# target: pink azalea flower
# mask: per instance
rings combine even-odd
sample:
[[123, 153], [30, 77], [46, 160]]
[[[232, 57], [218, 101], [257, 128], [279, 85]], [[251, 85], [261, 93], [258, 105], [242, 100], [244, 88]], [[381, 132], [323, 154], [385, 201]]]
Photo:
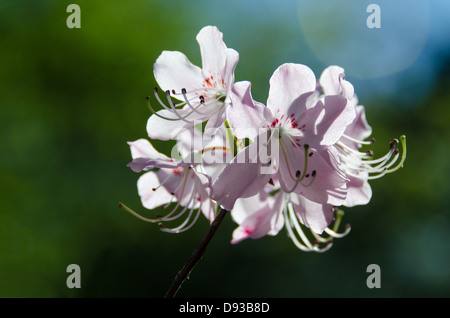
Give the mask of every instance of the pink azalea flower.
[[[275, 71], [270, 80], [270, 87], [267, 107], [260, 103], [254, 101], [251, 95], [249, 82], [236, 82], [230, 95], [233, 104], [227, 109], [227, 118], [237, 138], [250, 138], [254, 142], [241, 151], [225, 169], [214, 184], [214, 197], [222, 207], [231, 210], [236, 200], [257, 194], [275, 173], [282, 189], [286, 193], [295, 193], [301, 195], [314, 202], [326, 204], [339, 205], [345, 200], [347, 178], [330, 163], [332, 159], [324, 159], [328, 154], [320, 154], [339, 140], [348, 124], [352, 122], [355, 116], [354, 108], [349, 106], [346, 98], [339, 95], [327, 96], [322, 100], [316, 101], [313, 95], [316, 88], [316, 79], [312, 71], [307, 66], [296, 64], [284, 64]], [[273, 173], [261, 173], [263, 166], [269, 164], [273, 167]], [[268, 156], [268, 147], [276, 153]]]
[[368, 181], [372, 179], [380, 178], [386, 174], [391, 173], [399, 169], [403, 164], [406, 157], [406, 145], [404, 135], [400, 138], [403, 149], [401, 158], [397, 148], [399, 141], [395, 139], [390, 143], [389, 150], [385, 155], [377, 159], [373, 159], [372, 151], [360, 152], [359, 149], [364, 145], [369, 145], [373, 143], [375, 139], [365, 140], [372, 135], [372, 130], [366, 119], [364, 106], [358, 104], [358, 99], [351, 84], [345, 80], [345, 76], [344, 69], [338, 66], [330, 66], [323, 71], [319, 81], [320, 87], [324, 96], [332, 94], [339, 94], [348, 99], [350, 106], [354, 108], [356, 115], [353, 121], [347, 126], [345, 131], [330, 151], [334, 153], [335, 160], [339, 162], [338, 167], [343, 170], [349, 180], [347, 184], [347, 197], [343, 204], [348, 207], [365, 204], [369, 203], [372, 195], [372, 191]]
[[[168, 140], [173, 138], [186, 128], [193, 127], [195, 123], [207, 121], [206, 131], [213, 134], [225, 121], [225, 109], [230, 102], [228, 97], [234, 82], [234, 71], [239, 59], [238, 53], [224, 44], [222, 34], [216, 27], [206, 26], [198, 33], [197, 40], [200, 46], [202, 61], [202, 68], [193, 65], [183, 53], [176, 51], [163, 51], [154, 65], [154, 74], [157, 82], [165, 95], [166, 103], [161, 100], [158, 94], [158, 90], [155, 88], [155, 97], [164, 109], [155, 112], [147, 99], [150, 108], [154, 114], [149, 119], [147, 125], [147, 131], [150, 138], [155, 139]], [[182, 101], [175, 104], [172, 97]]]

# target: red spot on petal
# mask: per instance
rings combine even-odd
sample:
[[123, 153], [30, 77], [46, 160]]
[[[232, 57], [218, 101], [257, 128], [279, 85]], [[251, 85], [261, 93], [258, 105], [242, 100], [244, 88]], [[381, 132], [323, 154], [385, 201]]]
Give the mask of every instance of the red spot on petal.
[[180, 175], [183, 168], [182, 167], [178, 167], [174, 169], [173, 170], [173, 174], [176, 175]]
[[248, 227], [246, 227], [243, 229], [243, 233], [247, 236], [251, 235], [253, 232], [253, 230]]

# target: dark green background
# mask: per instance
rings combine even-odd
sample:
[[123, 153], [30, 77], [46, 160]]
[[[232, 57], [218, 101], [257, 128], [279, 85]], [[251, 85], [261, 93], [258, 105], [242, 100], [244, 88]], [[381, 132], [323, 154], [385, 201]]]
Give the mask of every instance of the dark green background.
[[[235, 80], [251, 80], [255, 99], [266, 102], [270, 74], [283, 62], [307, 63], [317, 75], [328, 65], [314, 56], [303, 36], [298, 20], [297, 1], [204, 1], [73, 1], [81, 6], [81, 29], [66, 28], [68, 1], [3, 1], [0, 7], [0, 297], [162, 297], [174, 277], [209, 227], [203, 218], [190, 231], [177, 235], [163, 233], [154, 225], [142, 222], [116, 207], [120, 200], [137, 211], [144, 212], [136, 190], [137, 175], [126, 167], [131, 158], [126, 142], [146, 137], [146, 122], [150, 114], [143, 101], [156, 85], [151, 66], [163, 50], [180, 50], [195, 64], [200, 65], [200, 55], [195, 36], [204, 25], [217, 25], [223, 33], [226, 44], [241, 53]], [[410, 67], [396, 74], [376, 79], [349, 78], [364, 105], [377, 142], [374, 146], [375, 154], [383, 154], [392, 138], [407, 134], [408, 156], [404, 168], [393, 174], [372, 182], [373, 198], [369, 205], [346, 209], [345, 223], [350, 223], [353, 229], [348, 236], [336, 241], [332, 249], [324, 254], [305, 253], [296, 249], [283, 230], [278, 236], [245, 241], [237, 245], [230, 245], [231, 234], [236, 225], [228, 217], [217, 233], [203, 258], [177, 295], [184, 297], [450, 297], [450, 222], [449, 149], [450, 125], [449, 79], [450, 63], [449, 29], [442, 16], [431, 18], [433, 26], [422, 54]], [[381, 289], [370, 289], [366, 287], [367, 265], [375, 263], [381, 267]], [[81, 289], [68, 289], [66, 268], [70, 263], [81, 266]], [[168, 151], [167, 143], [153, 142], [160, 151]], [[356, 18], [364, 20], [368, 15], [363, 8]], [[432, 36], [438, 28], [442, 37]], [[347, 52], [357, 57], [359, 51]]]

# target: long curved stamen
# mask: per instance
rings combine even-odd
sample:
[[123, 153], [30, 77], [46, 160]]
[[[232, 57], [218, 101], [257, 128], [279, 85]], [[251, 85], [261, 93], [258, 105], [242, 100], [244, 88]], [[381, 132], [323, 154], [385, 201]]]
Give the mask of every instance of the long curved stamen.
[[[160, 114], [156, 111], [155, 111], [151, 105], [150, 101], [150, 97], [148, 96], [146, 96], [145, 99], [146, 99], [146, 103], [148, 108], [152, 113], [158, 117], [159, 117], [165, 120], [172, 121], [176, 121], [181, 120], [178, 118], [172, 118], [164, 116]], [[183, 118], [187, 118], [191, 113], [189, 113], [184, 116], [183, 117]], [[171, 111], [173, 111], [167, 108], [166, 108], [167, 110]]]
[[375, 139], [373, 138], [370, 140], [369, 141], [359, 140], [345, 134], [344, 134], [341, 136], [348, 140], [354, 142], [358, 144], [365, 145], [369, 145], [375, 143]]
[[216, 146], [212, 147], [208, 147], [201, 150], [200, 153], [203, 154], [206, 152], [212, 151], [211, 152], [218, 150], [222, 150], [226, 152], [231, 152], [231, 149], [227, 147], [221, 146]]
[[400, 161], [398, 165], [395, 167], [387, 171], [387, 173], [391, 173], [403, 167], [403, 165], [406, 159], [407, 150], [406, 143], [406, 137], [407, 136], [404, 135], [400, 136], [400, 140], [402, 147], [402, 156]]
[[[180, 115], [175, 107], [173, 102], [170, 96], [170, 92], [168, 89], [165, 93], [166, 97], [167, 100], [173, 113], [181, 120], [189, 124], [193, 122], [188, 120], [187, 121], [186, 117]], [[189, 115], [193, 113], [193, 111], [189, 113]]]
[[182, 90], [182, 95], [185, 101], [186, 105], [190, 108], [195, 112], [201, 115], [208, 115], [208, 113], [205, 113], [198, 110], [198, 109], [201, 105], [205, 103], [205, 99], [204, 98], [200, 98], [200, 102], [198, 106], [196, 107], [192, 106], [192, 105], [189, 100], [186, 94], [186, 90], [184, 87]]
[[151, 223], [155, 223], [160, 222], [160, 219], [151, 219], [144, 217], [138, 213], [134, 211], [125, 205], [123, 203], [119, 202], [119, 208], [120, 208], [124, 210], [141, 220], [147, 222]]
[[[171, 218], [171, 217], [178, 209], [181, 204], [179, 199], [177, 202], [174, 208], [167, 214], [163, 217], [160, 218], [160, 221], [164, 221], [173, 220], [177, 218], [182, 215], [185, 211], [185, 209], [184, 209], [175, 217]], [[186, 188], [186, 185], [189, 173], [191, 169], [190, 166], [186, 171], [185, 173], [183, 182], [178, 185], [175, 191], [174, 193], [173, 191], [173, 196], [175, 196], [175, 194], [178, 190], [181, 184], [182, 187], [180, 195], [179, 193], [179, 198], [180, 200], [183, 196]]]
[[[182, 94], [185, 101], [185, 104], [189, 106], [188, 107], [192, 109], [192, 111], [202, 115], [210, 116], [220, 110], [220, 107], [216, 108], [211, 111], [209, 111], [205, 112], [197, 110], [201, 107], [204, 108], [208, 106], [209, 106], [207, 101], [210, 98], [206, 99], [205, 99], [203, 95], [200, 95], [199, 100], [200, 98], [200, 101], [198, 105], [194, 107], [190, 102], [190, 101], [187, 97], [187, 93], [185, 88], [182, 89]], [[219, 99], [223, 96], [221, 95], [217, 96], [216, 95], [214, 99]]]
[[[278, 172], [280, 185], [283, 189], [284, 192], [289, 193], [294, 192], [297, 187], [304, 179], [309, 177], [309, 174], [306, 173], [308, 168], [308, 158], [310, 157], [309, 150], [309, 145], [305, 144], [304, 147], [304, 169], [302, 174], [299, 169], [296, 171], [295, 178], [293, 177], [287, 156], [285, 148], [281, 140], [280, 141], [280, 147], [282, 151], [287, 168], [288, 174], [295, 182], [292, 188], [290, 190], [284, 181], [281, 175], [280, 171]], [[313, 178], [311, 180], [306, 186], [310, 186], [314, 180], [316, 175], [315, 169], [312, 173]]]
[[313, 245], [311, 244], [309, 240], [306, 236], [301, 228], [300, 224], [297, 218], [294, 208], [291, 203], [288, 203], [287, 206], [289, 213], [291, 223], [291, 227], [293, 225], [300, 237], [305, 244], [309, 249], [313, 249]]
[[312, 231], [311, 232], [315, 238], [317, 242], [317, 244], [322, 243], [322, 244], [326, 244], [330, 242], [335, 238], [341, 238], [345, 236], [349, 233], [351, 229], [350, 225], [346, 224], [344, 232], [338, 234], [338, 230], [341, 222], [344, 215], [344, 211], [340, 209], [336, 209], [336, 217], [333, 226], [332, 230], [328, 227], [323, 231], [330, 236], [324, 237]]
[[[390, 143], [390, 149], [388, 153], [382, 157], [377, 159], [367, 160], [365, 156], [361, 155], [362, 153], [347, 146], [341, 142], [337, 143], [338, 148], [342, 153], [340, 156], [345, 172], [350, 176], [358, 178], [363, 178], [369, 180], [377, 179], [387, 174], [395, 171], [402, 167], [406, 158], [406, 136], [400, 136], [400, 142], [402, 146], [402, 155], [400, 161], [398, 162], [400, 156], [397, 147], [399, 143], [399, 140], [395, 139]], [[367, 173], [367, 176], [363, 176], [359, 174], [361, 172]], [[395, 167], [391, 168], [395, 163]]]
[[300, 172], [301, 171], [297, 171], [296, 174], [297, 177], [294, 184], [292, 188], [290, 190], [288, 187], [284, 182], [280, 174], [281, 173], [278, 173], [280, 185], [284, 192], [286, 193], [290, 193], [294, 192], [300, 182], [301, 177]]
[[316, 169], [315, 171], [314, 169], [311, 173], [311, 174], [312, 175], [306, 174], [306, 178], [309, 178], [311, 176], [311, 178], [309, 182], [309, 183], [306, 184], [302, 183], [303, 188], [304, 187], [308, 187], [311, 186], [311, 185], [314, 181], [317, 175]]
[[[203, 201], [200, 202], [200, 206], [197, 208], [196, 205], [195, 201], [197, 197], [199, 194], [197, 190], [197, 184], [194, 188], [193, 193], [188, 203], [183, 210], [184, 211], [175, 217], [177, 218], [184, 214], [187, 209], [189, 206], [191, 207], [188, 215], [182, 224], [174, 228], [167, 228], [162, 224], [160, 224], [160, 229], [165, 232], [174, 233], [180, 233], [186, 231], [192, 227], [196, 222], [201, 212], [201, 208], [203, 203]], [[191, 219], [193, 212], [196, 208], [197, 212], [192, 222]], [[191, 222], [189, 225], [186, 225], [189, 223], [190, 220]]]
[[[154, 94], [157, 100], [164, 109], [169, 111], [173, 113], [177, 116], [177, 118], [173, 118], [161, 115], [153, 108], [150, 102], [150, 97], [146, 95], [146, 103], [149, 110], [155, 115], [163, 119], [171, 121], [175, 121], [182, 120], [188, 123], [194, 123], [191, 121], [189, 121], [185, 118], [187, 118], [194, 112], [193, 110], [183, 116], [180, 115], [177, 110], [175, 105], [171, 99], [170, 96], [170, 91], [166, 91], [165, 93], [166, 97], [168, 100], [170, 107], [169, 107], [163, 103], [159, 97], [158, 93], [158, 89], [156, 86], [154, 89]], [[185, 104], [180, 104], [176, 106], [182, 106]]]
[[[319, 247], [319, 244], [317, 243], [313, 245], [307, 237], [303, 231], [302, 227], [290, 202], [284, 207], [283, 212], [285, 219], [285, 223], [288, 234], [292, 241], [300, 250], [309, 252], [312, 251], [322, 253], [330, 249], [333, 243], [332, 240], [328, 240], [323, 243], [327, 244], [323, 247]], [[294, 233], [294, 228], [297, 233], [299, 237]], [[313, 230], [310, 232], [314, 234]], [[287, 211], [287, 210], [289, 210], [289, 215]]]
[[285, 205], [283, 209], [283, 211], [285, 222], [285, 227], [288, 233], [288, 235], [291, 239], [292, 241], [300, 250], [308, 252], [312, 250], [299, 241], [294, 232], [290, 223], [290, 219], [287, 212], [287, 206]]

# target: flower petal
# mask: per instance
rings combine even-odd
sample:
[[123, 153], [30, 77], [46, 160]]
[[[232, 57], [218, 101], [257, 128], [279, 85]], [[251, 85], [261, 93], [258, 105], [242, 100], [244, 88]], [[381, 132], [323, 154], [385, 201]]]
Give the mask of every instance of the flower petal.
[[[364, 107], [365, 106], [359, 105], [356, 108], [356, 116], [352, 123], [348, 125], [345, 131], [345, 135], [349, 136], [357, 140], [363, 140], [369, 137], [372, 133], [372, 129], [369, 125], [366, 119]], [[340, 140], [354, 149], [357, 149], [361, 147], [361, 145], [343, 138]]]
[[266, 185], [270, 178], [270, 174], [261, 173], [264, 169], [264, 164], [259, 159], [259, 142], [255, 141], [239, 152], [236, 156], [225, 168], [214, 183], [213, 188], [214, 199], [225, 209], [230, 210], [232, 209], [237, 199], [252, 196], [256, 194]]
[[203, 71], [208, 73], [203, 73], [203, 77], [207, 77], [211, 74], [222, 74], [226, 63], [227, 57], [226, 51], [227, 47], [223, 41], [223, 34], [219, 31], [217, 27], [213, 26], [206, 26], [200, 30], [196, 38], [199, 44], [201, 52], [202, 60], [202, 65]]
[[139, 178], [137, 184], [138, 192], [142, 202], [143, 206], [148, 209], [153, 209], [167, 203], [171, 202], [172, 196], [165, 187], [159, 187], [160, 181], [156, 173], [152, 171], [144, 174]]
[[342, 94], [346, 98], [350, 100], [354, 94], [354, 90], [353, 85], [349, 82], [345, 80], [345, 76], [344, 69], [341, 67], [332, 65], [326, 68], [322, 73], [319, 80], [319, 83], [322, 88], [325, 95], [338, 95]]
[[235, 79], [235, 74], [234, 76], [235, 69], [239, 60], [239, 56], [238, 52], [233, 49], [229, 48], [225, 51], [226, 57], [226, 64], [222, 75], [227, 93], [227, 97], [226, 102], [229, 102], [228, 94], [230, 93], [234, 83]]
[[[147, 131], [148, 135], [151, 139], [168, 140], [174, 139], [181, 133], [185, 130], [190, 129], [199, 122], [203, 121], [201, 116], [190, 109], [186, 107], [177, 111], [182, 118], [188, 116], [188, 121], [181, 120], [178, 116], [171, 111], [163, 109], [154, 114], [148, 119], [147, 124]], [[168, 118], [171, 120], [165, 119], [164, 118]], [[160, 116], [164, 117], [162, 119]]]
[[230, 94], [231, 105], [227, 109], [227, 119], [236, 137], [240, 139], [247, 138], [254, 139], [261, 133], [261, 129], [273, 121], [273, 116], [268, 108], [262, 104], [254, 101], [251, 94], [251, 83], [247, 81], [242, 81], [234, 84], [232, 91]]
[[321, 234], [329, 225], [332, 221], [334, 217], [333, 206], [328, 204], [320, 204], [307, 199], [305, 197], [297, 195], [291, 195], [291, 201], [293, 204], [295, 212], [301, 222], [306, 226], [316, 233]]
[[269, 195], [266, 192], [262, 191], [258, 194], [248, 198], [238, 199], [231, 213], [234, 220], [240, 226], [234, 230], [231, 243], [235, 244], [247, 238], [257, 239], [267, 235], [277, 235], [284, 225], [283, 215], [280, 213], [280, 209], [275, 207], [277, 205], [275, 201], [280, 201]]
[[352, 207], [358, 205], [364, 205], [369, 203], [371, 199], [372, 195], [372, 190], [367, 180], [365, 180], [362, 178], [358, 178], [351, 176], [349, 177], [350, 181], [347, 184], [347, 198], [342, 204], [347, 207]]
[[[330, 146], [335, 144], [342, 136], [347, 127], [354, 119], [356, 115], [354, 107], [348, 101], [348, 100], [338, 95], [334, 95], [325, 97], [323, 106], [324, 110], [323, 116], [318, 123], [316, 121], [316, 131], [319, 136], [323, 136], [320, 145], [325, 146]], [[317, 103], [321, 105], [321, 102]]]
[[154, 64], [153, 68], [155, 79], [163, 91], [171, 90], [170, 91], [174, 90], [179, 94], [184, 87], [188, 92], [200, 88], [203, 80], [202, 70], [197, 66], [193, 65], [183, 53], [176, 51], [163, 51]]
[[168, 157], [163, 154], [158, 152], [151, 144], [148, 140], [144, 139], [140, 139], [133, 142], [128, 142], [131, 152], [133, 159], [128, 165], [133, 171], [138, 172], [150, 170], [156, 168], [174, 168], [180, 165], [180, 161]]
[[275, 115], [278, 110], [283, 114], [286, 114], [293, 101], [306, 93], [314, 92], [316, 88], [316, 78], [313, 72], [309, 67], [300, 64], [286, 63], [277, 68], [270, 79], [270, 84], [269, 95], [267, 103], [267, 108], [268, 106]]

